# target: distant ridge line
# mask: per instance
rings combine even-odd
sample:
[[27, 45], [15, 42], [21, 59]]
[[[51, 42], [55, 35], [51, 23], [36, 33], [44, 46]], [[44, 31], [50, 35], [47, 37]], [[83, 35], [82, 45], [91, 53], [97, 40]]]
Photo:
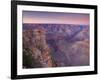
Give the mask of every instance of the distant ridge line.
[[80, 25], [81, 27], [81, 25], [85, 26], [89, 26], [90, 25], [80, 24], [68, 24], [56, 23], [23, 23], [24, 26], [24, 24], [31, 25], [36, 25], [34, 24], [39, 25], [44, 25], [42, 24], [47, 25], [45, 24], [50, 25]]

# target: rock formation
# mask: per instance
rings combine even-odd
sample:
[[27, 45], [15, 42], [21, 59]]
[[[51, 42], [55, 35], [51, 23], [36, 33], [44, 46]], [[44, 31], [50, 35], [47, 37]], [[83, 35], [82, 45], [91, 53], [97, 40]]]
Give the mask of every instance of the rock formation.
[[[33, 30], [27, 30], [23, 32], [23, 42], [24, 40], [23, 45], [25, 51], [23, 51], [23, 55], [24, 55], [28, 55], [26, 57], [24, 56], [23, 61], [24, 61], [23, 64], [25, 67], [30, 67], [31, 64], [31, 67], [52, 67], [56, 65], [53, 63], [53, 61], [52, 57], [50, 53], [51, 53], [50, 50], [49, 46], [46, 42], [46, 31], [43, 29], [35, 29]], [[26, 59], [27, 58], [30, 57], [29, 59], [32, 59], [30, 60], [25, 62]], [[27, 63], [30, 63], [30, 65], [28, 64], [27, 66]]]
[[65, 24], [23, 24], [23, 67], [26, 68], [33, 68], [50, 67], [57, 67], [74, 66], [85, 66], [89, 65], [90, 61], [89, 62], [90, 58], [90, 46], [89, 39], [90, 41], [89, 29], [89, 25], [83, 25]]

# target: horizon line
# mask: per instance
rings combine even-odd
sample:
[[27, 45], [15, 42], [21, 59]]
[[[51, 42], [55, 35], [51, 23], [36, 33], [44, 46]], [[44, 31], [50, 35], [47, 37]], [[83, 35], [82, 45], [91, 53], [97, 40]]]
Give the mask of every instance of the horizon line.
[[59, 24], [70, 25], [88, 25], [89, 26], [91, 24], [76, 24], [64, 23], [21, 23], [24, 24]]

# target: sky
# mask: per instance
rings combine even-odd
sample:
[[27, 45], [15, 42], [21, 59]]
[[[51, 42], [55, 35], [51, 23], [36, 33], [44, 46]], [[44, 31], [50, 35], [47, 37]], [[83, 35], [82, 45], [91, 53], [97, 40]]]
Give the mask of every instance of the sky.
[[33, 11], [23, 11], [22, 15], [23, 17], [23, 21], [21, 22], [26, 23], [39, 23], [44, 24], [42, 23], [47, 24], [45, 23], [51, 24], [49, 23], [54, 24], [52, 23], [57, 24], [78, 24], [83, 25], [81, 24], [85, 25], [89, 25], [89, 14], [75, 13], [70, 13], [64, 12], [66, 13], [60, 12], [47, 12]]

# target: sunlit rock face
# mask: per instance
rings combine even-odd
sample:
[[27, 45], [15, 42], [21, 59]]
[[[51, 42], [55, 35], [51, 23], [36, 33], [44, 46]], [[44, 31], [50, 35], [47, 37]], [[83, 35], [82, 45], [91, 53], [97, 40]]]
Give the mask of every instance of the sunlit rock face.
[[[24, 50], [28, 51], [25, 53], [24, 51], [23, 54], [27, 56], [24, 57], [28, 57], [32, 58], [31, 61], [29, 60], [31, 67], [33, 66], [34, 67], [53, 67], [54, 65], [53, 60], [52, 62], [52, 57], [51, 57], [49, 45], [46, 43], [46, 37], [45, 33], [46, 33], [44, 29], [36, 29], [32, 30], [26, 30], [24, 31], [23, 40], [23, 44]], [[24, 58], [23, 57], [24, 65], [23, 63], [24, 67], [29, 68], [29, 66], [27, 66]]]
[[89, 53], [89, 26], [87, 25], [82, 25], [64, 24], [23, 24], [23, 68], [35, 68], [52, 67], [57, 67], [74, 66], [85, 66], [89, 65], [90, 54]]

